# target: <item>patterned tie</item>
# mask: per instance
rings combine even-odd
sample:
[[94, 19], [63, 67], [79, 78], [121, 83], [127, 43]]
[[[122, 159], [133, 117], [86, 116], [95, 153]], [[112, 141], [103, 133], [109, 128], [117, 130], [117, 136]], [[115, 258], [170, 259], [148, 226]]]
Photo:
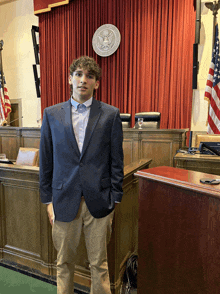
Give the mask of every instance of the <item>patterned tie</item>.
[[82, 113], [86, 111], [86, 106], [83, 104], [78, 104], [77, 109], [78, 113]]

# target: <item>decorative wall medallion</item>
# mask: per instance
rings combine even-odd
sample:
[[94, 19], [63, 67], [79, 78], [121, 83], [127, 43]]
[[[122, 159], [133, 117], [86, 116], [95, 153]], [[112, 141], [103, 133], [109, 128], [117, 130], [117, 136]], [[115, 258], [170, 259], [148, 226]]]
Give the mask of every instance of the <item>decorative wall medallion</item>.
[[104, 57], [112, 55], [118, 48], [120, 44], [121, 38], [120, 32], [119, 31], [116, 26], [115, 26], [111, 24], [106, 24], [101, 26], [96, 30], [96, 31], [93, 36], [92, 43], [93, 48], [97, 55]]

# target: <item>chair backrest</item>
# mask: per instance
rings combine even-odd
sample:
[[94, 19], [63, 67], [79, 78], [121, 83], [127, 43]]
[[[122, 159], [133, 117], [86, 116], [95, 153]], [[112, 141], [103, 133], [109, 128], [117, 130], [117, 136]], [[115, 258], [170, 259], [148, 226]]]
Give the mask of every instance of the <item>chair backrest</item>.
[[138, 118], [143, 118], [143, 121], [142, 128], [160, 128], [160, 124], [161, 114], [160, 112], [140, 112], [135, 114], [135, 128], [138, 128], [138, 122], [137, 124]]
[[16, 162], [17, 165], [36, 166], [39, 166], [39, 149], [35, 148], [30, 148], [20, 147], [19, 150]]
[[199, 148], [200, 144], [200, 142], [220, 142], [220, 135], [216, 134], [197, 134], [196, 137], [195, 144], [196, 146], [194, 147]]
[[131, 118], [131, 114], [127, 113], [120, 113], [120, 115], [122, 122], [122, 127], [125, 128], [130, 128]]

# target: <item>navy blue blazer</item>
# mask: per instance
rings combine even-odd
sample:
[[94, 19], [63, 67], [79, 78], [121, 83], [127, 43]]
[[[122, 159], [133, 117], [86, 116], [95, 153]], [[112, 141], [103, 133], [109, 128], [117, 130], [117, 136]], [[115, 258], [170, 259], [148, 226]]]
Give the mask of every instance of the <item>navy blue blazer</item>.
[[123, 169], [123, 154], [122, 143], [123, 139], [122, 126], [119, 111], [117, 108], [93, 99], [92, 103], [82, 151], [82, 153], [80, 153], [73, 129], [72, 120], [71, 104], [70, 100], [47, 108], [44, 111], [43, 121], [41, 129], [40, 152], [40, 194], [42, 203], [53, 202], [54, 211], [56, 220], [66, 222], [72, 221], [76, 217], [80, 204], [82, 194], [91, 214], [96, 218], [101, 218], [106, 216], [114, 209], [115, 201], [120, 202], [122, 197]]

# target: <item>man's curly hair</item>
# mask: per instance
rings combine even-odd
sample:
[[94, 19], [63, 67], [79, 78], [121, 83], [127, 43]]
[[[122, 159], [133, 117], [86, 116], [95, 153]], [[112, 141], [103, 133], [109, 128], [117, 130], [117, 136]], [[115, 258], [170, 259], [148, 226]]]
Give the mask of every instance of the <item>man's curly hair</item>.
[[96, 79], [96, 80], [100, 80], [101, 76], [101, 69], [97, 63], [96, 62], [94, 58], [87, 56], [82, 56], [77, 59], [74, 59], [71, 65], [70, 66], [70, 74], [72, 75], [73, 73], [78, 67], [84, 69], [88, 70], [88, 72], [94, 75]]
[[[94, 58], [87, 56], [82, 56], [77, 59], [74, 59], [72, 63], [69, 68], [71, 77], [77, 68], [80, 68], [86, 70], [91, 74], [95, 76], [96, 81], [100, 80], [101, 76], [101, 69], [97, 63], [96, 62]], [[72, 96], [72, 85], [70, 85], [70, 90]], [[93, 97], [95, 97], [95, 91], [94, 89]]]

